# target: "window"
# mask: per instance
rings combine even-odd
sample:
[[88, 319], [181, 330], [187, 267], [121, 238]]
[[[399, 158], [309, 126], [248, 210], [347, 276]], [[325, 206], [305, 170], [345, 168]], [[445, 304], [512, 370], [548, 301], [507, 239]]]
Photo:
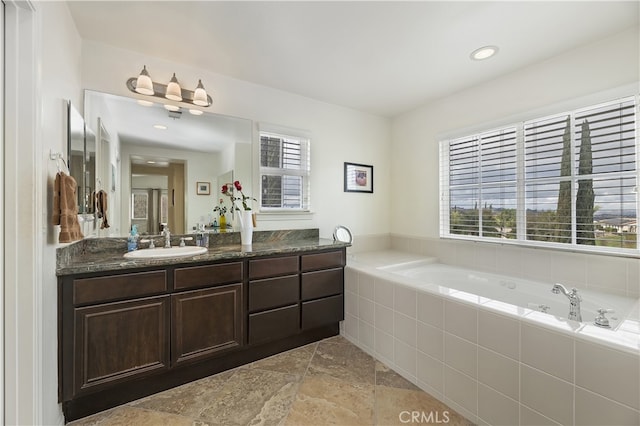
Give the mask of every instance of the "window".
[[308, 210], [309, 208], [310, 142], [305, 138], [260, 132], [260, 165], [261, 187], [261, 207], [263, 211], [274, 210]]
[[633, 97], [521, 123], [461, 138], [440, 142], [441, 194], [441, 237], [511, 240], [530, 244], [579, 247], [601, 251], [637, 251], [638, 174], [637, 161], [638, 146], [636, 113], [637, 103]]

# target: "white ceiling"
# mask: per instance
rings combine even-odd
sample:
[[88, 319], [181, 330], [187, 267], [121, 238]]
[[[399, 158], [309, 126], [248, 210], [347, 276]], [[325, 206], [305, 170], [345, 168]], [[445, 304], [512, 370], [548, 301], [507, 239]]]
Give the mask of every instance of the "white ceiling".
[[[316, 2], [128, 1], [69, 1], [68, 6], [83, 38], [202, 68], [217, 73], [363, 111], [391, 117], [436, 99], [546, 59], [565, 51], [619, 32], [639, 23], [639, 2], [590, 1], [548, 2], [367, 2]], [[500, 46], [499, 55], [487, 61], [471, 61], [468, 56], [473, 49], [490, 44]]]

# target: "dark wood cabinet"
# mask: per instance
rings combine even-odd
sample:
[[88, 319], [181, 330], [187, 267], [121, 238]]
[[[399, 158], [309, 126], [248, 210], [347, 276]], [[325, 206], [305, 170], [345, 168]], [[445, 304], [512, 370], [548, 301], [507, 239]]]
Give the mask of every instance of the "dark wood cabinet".
[[249, 282], [249, 312], [253, 312], [292, 304], [298, 302], [300, 298], [299, 281], [299, 277], [297, 274], [288, 276], [252, 281]]
[[249, 315], [249, 344], [253, 345], [267, 341], [275, 340], [296, 334], [300, 331], [300, 311], [299, 304], [296, 304]]
[[158, 370], [166, 370], [169, 366], [169, 298], [165, 296], [140, 299], [135, 301], [110, 303], [74, 309], [74, 326], [75, 330], [73, 346], [73, 395], [108, 386]]
[[304, 273], [302, 274], [301, 289], [301, 300], [309, 300], [343, 293], [344, 281], [343, 268], [335, 268], [333, 269]]
[[345, 248], [300, 253], [264, 256], [252, 254], [245, 257], [213, 262], [130, 269], [126, 271], [89, 273], [59, 277], [58, 307], [59, 332], [59, 397], [67, 422], [144, 396], [235, 367], [336, 334], [344, 317], [343, 298]]
[[242, 282], [243, 278], [243, 262], [231, 262], [219, 264], [190, 267], [184, 267], [175, 269], [174, 274], [174, 289], [187, 289], [201, 287], [205, 287], [230, 283]]
[[344, 320], [344, 310], [343, 295], [341, 294], [302, 303], [302, 329], [307, 330]]
[[190, 291], [171, 295], [172, 315], [172, 337], [171, 341], [172, 363], [176, 364], [208, 358], [213, 355], [239, 347], [243, 344], [242, 309], [242, 284], [232, 284], [205, 290]]

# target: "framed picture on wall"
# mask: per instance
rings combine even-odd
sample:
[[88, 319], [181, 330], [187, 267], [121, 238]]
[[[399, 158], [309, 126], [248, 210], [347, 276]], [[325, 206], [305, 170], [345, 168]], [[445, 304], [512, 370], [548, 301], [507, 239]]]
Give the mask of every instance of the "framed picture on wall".
[[344, 162], [344, 192], [356, 192], [373, 193], [373, 166], [361, 164]]
[[197, 195], [210, 195], [210, 182], [197, 182]]
[[137, 220], [146, 220], [148, 215], [148, 194], [141, 192], [133, 192], [132, 195], [132, 219]]

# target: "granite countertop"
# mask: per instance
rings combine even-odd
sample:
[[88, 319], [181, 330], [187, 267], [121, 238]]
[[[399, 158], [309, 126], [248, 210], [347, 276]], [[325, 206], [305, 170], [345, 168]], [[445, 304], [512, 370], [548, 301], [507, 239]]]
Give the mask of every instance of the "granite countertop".
[[[60, 276], [107, 271], [124, 271], [130, 269], [158, 266], [177, 265], [184, 265], [230, 259], [239, 259], [259, 256], [307, 252], [308, 251], [338, 249], [347, 247], [351, 244], [318, 237], [316, 229], [308, 232], [294, 231], [279, 231], [275, 232], [265, 231], [254, 234], [254, 241], [252, 245], [247, 247], [240, 244], [239, 235], [235, 236], [230, 235], [220, 239], [210, 238], [208, 252], [197, 256], [174, 258], [148, 259], [126, 259], [122, 256], [126, 253], [126, 238], [111, 238], [83, 240], [71, 246], [58, 249], [56, 275]], [[179, 241], [180, 236], [176, 236], [171, 239], [173, 246], [175, 241]]]

